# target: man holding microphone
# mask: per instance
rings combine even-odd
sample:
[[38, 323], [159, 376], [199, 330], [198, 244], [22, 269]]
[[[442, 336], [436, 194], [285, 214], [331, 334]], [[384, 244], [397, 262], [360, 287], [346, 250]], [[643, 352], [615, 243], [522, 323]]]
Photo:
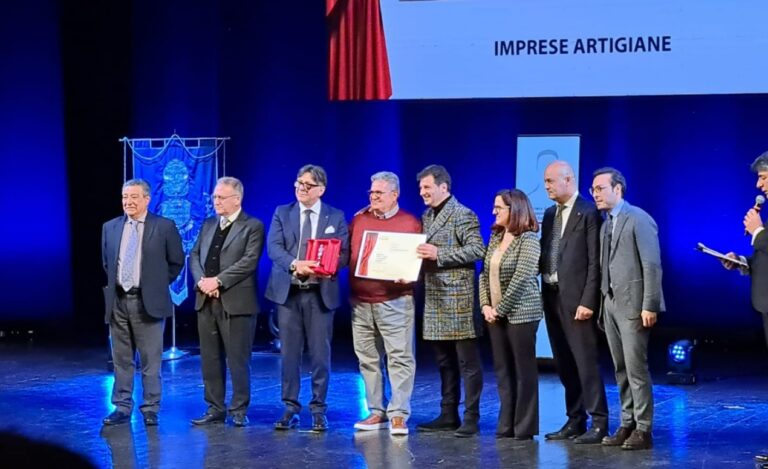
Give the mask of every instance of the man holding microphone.
[[[760, 205], [756, 204], [745, 216], [743, 222], [746, 232], [750, 236], [753, 249], [751, 257], [738, 256], [733, 252], [729, 252], [726, 256], [733, 259], [740, 259], [749, 265], [746, 267], [739, 267], [739, 269], [743, 274], [751, 276], [751, 299], [753, 308], [762, 315], [765, 335], [768, 343], [768, 233], [760, 215]], [[768, 197], [768, 151], [757, 157], [751, 166], [751, 170], [758, 175], [756, 186]], [[755, 459], [768, 469], [768, 454], [758, 454]], [[723, 260], [724, 268], [731, 270], [738, 267], [736, 263]]]

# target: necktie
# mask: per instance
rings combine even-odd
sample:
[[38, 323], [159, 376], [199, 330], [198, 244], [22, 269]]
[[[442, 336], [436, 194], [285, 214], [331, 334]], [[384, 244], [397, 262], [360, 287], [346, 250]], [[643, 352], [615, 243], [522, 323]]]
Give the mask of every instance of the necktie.
[[220, 220], [220, 229], [223, 231], [231, 223], [229, 219], [226, 217], [222, 217]]
[[310, 215], [312, 211], [308, 209], [303, 211], [305, 216], [303, 225], [301, 231], [299, 252], [298, 255], [298, 259], [303, 260], [306, 258], [307, 246], [307, 242], [312, 236], [312, 223]]
[[126, 292], [135, 286], [134, 274], [136, 257], [138, 252], [138, 221], [129, 220], [129, 230], [126, 248], [124, 254], [121, 264], [121, 270], [120, 277], [121, 285]]
[[605, 235], [603, 241], [601, 259], [601, 273], [602, 277], [601, 282], [601, 291], [603, 295], [607, 295], [610, 291], [610, 272], [609, 265], [612, 240], [613, 220], [613, 215], [609, 215], [605, 229]]
[[549, 255], [547, 266], [548, 273], [551, 274], [557, 272], [559, 251], [559, 247], [561, 239], [562, 227], [562, 212], [565, 206], [558, 204], [555, 219], [553, 224]]

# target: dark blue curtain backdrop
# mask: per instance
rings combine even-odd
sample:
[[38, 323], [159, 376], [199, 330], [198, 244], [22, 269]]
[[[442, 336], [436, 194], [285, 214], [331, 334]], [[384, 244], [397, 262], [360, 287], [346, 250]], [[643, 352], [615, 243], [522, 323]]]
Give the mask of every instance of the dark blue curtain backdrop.
[[[324, 200], [351, 215], [365, 204], [370, 173], [387, 168], [402, 176], [402, 206], [419, 214], [422, 210], [415, 174], [428, 163], [444, 163], [454, 176], [454, 194], [479, 214], [487, 237], [493, 196], [498, 189], [511, 186], [515, 178], [515, 154], [517, 134], [577, 133], [582, 136], [581, 192], [586, 193], [593, 169], [613, 164], [628, 176], [628, 201], [646, 209], [659, 223], [664, 266], [664, 285], [669, 310], [660, 326], [670, 328], [752, 330], [759, 336], [759, 317], [750, 309], [748, 279], [726, 270], [692, 249], [699, 240], [718, 249], [750, 252], [740, 219], [755, 199], [754, 178], [747, 165], [768, 146], [768, 95], [607, 98], [330, 103], [326, 99], [326, 37], [323, 2], [205, 1], [198, 2], [135, 0], [122, 16], [109, 11], [89, 19], [110, 26], [96, 27], [87, 47], [100, 47], [103, 55], [116, 46], [128, 59], [122, 63], [98, 61], [78, 52], [86, 45], [68, 48], [67, 60], [78, 64], [64, 79], [86, 77], [87, 66], [114, 82], [117, 91], [101, 100], [78, 95], [66, 116], [68, 129], [87, 116], [76, 107], [84, 99], [88, 107], [106, 113], [113, 107], [124, 122], [104, 127], [92, 122], [103, 153], [88, 152], [86, 128], [68, 130], [67, 162], [87, 157], [102, 170], [96, 196], [115, 201], [102, 204], [98, 213], [79, 213], [70, 228], [66, 221], [66, 191], [59, 178], [64, 156], [55, 143], [61, 139], [62, 123], [55, 90], [61, 78], [50, 43], [15, 41], [12, 50], [20, 57], [43, 53], [54, 57], [28, 72], [16, 72], [19, 84], [36, 78], [54, 99], [22, 94], [3, 106], [3, 134], [13, 142], [18, 116], [30, 110], [27, 101], [42, 103], [34, 111], [34, 125], [26, 124], [14, 153], [29, 151], [29, 144], [39, 147], [34, 159], [11, 160], [15, 171], [4, 173], [6, 188], [41, 220], [52, 220], [44, 234], [31, 234], [20, 250], [9, 245], [19, 241], [10, 228], [2, 231], [7, 242], [0, 243], [3, 266], [32, 250], [19, 268], [48, 287], [58, 278], [51, 268], [42, 278], [32, 276], [37, 264], [54, 259], [62, 268], [69, 265], [66, 237], [98, 229], [103, 221], [120, 213], [117, 192], [121, 181], [122, 155], [117, 137], [168, 137], [175, 131], [183, 137], [229, 136], [227, 173], [245, 181], [245, 209], [269, 224], [275, 206], [293, 200], [293, 182], [297, 168], [308, 162], [324, 165], [330, 177]], [[79, 244], [83, 256], [95, 256], [76, 269], [94, 288], [78, 290], [76, 300], [87, 309], [99, 308], [98, 287], [103, 279], [97, 265], [98, 241]], [[55, 37], [57, 25], [35, 20], [12, 30], [19, 38]], [[5, 301], [4, 307], [17, 312], [29, 306], [27, 299]], [[270, 267], [265, 255], [259, 269], [262, 290]], [[109, 36], [107, 29], [125, 28], [128, 39]], [[82, 193], [77, 177], [69, 178], [72, 196]], [[38, 310], [54, 310], [58, 305], [39, 299]], [[65, 33], [74, 36], [76, 23], [65, 22]], [[33, 289], [26, 281], [14, 280], [13, 287]], [[341, 313], [337, 324], [344, 325], [349, 316]], [[34, 184], [19, 175], [34, 174]], [[79, 88], [70, 85], [68, 98]], [[43, 170], [46, 183], [38, 185]]]
[[31, 1], [4, 3], [0, 17], [0, 130], [0, 185], [4, 202], [4, 214], [0, 219], [0, 282], [5, 292], [0, 303], [0, 319], [50, 320], [69, 318], [72, 312], [72, 278], [70, 242], [69, 206], [64, 145], [64, 129], [61, 60], [58, 41], [59, 29], [59, 11], [54, 1]]

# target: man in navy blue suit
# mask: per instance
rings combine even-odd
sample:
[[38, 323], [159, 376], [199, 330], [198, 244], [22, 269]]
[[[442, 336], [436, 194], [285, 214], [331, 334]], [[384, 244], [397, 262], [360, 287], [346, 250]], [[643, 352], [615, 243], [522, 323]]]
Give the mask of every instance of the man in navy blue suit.
[[104, 223], [102, 233], [102, 259], [108, 282], [104, 289], [106, 313], [105, 321], [110, 327], [115, 378], [111, 400], [116, 409], [102, 421], [106, 426], [128, 422], [133, 408], [133, 388], [135, 368], [135, 350], [138, 350], [142, 367], [143, 402], [141, 408], [145, 424], [149, 426], [157, 425], [161, 393], [161, 375], [164, 321], [173, 311], [168, 285], [179, 275], [185, 260], [180, 236], [173, 221], [148, 212], [150, 188], [146, 181], [134, 179], [124, 183], [122, 191], [122, 203], [125, 214]]
[[349, 255], [348, 230], [343, 212], [320, 201], [328, 183], [324, 168], [316, 165], [306, 165], [299, 170], [294, 183], [296, 202], [276, 207], [267, 236], [267, 253], [273, 264], [265, 296], [277, 305], [278, 322], [281, 344], [282, 364], [281, 387], [285, 413], [275, 424], [275, 430], [289, 430], [298, 426], [301, 406], [299, 400], [301, 359], [305, 337], [310, 357], [312, 381], [312, 399], [309, 404], [313, 419], [312, 430], [323, 431], [328, 429], [326, 399], [329, 381], [334, 310], [341, 304], [337, 277], [318, 276], [313, 269], [317, 262], [306, 260], [307, 240], [317, 238], [335, 238], [342, 241], [338, 269], [347, 264]]

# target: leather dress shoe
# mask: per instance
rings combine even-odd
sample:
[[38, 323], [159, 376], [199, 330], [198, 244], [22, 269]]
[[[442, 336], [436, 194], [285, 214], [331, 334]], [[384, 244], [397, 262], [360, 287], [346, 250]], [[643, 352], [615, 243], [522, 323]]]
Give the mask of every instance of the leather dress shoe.
[[118, 410], [116, 410], [103, 419], [103, 425], [117, 425], [129, 422], [131, 418], [130, 414], [122, 412]]
[[298, 415], [291, 411], [285, 411], [281, 418], [274, 423], [274, 430], [288, 430], [293, 429], [298, 427], [300, 423], [300, 419]]
[[560, 440], [573, 439], [585, 433], [586, 432], [586, 428], [585, 424], [578, 424], [567, 422], [559, 431], [553, 432], [545, 434], [545, 440]]
[[633, 427], [620, 426], [613, 435], [604, 437], [601, 443], [605, 446], [619, 446], [623, 445], [625, 441], [629, 438], [634, 429]]
[[478, 420], [466, 418], [462, 424], [459, 428], [454, 431], [454, 436], [458, 438], [468, 438], [477, 435], [479, 432]]
[[495, 437], [498, 439], [510, 438], [514, 438], [514, 432], [513, 430], [499, 431], [497, 430]]
[[759, 463], [768, 463], [768, 454], [764, 454], [757, 454], [754, 458], [755, 461]]
[[234, 426], [239, 427], [244, 427], [248, 425], [249, 421], [247, 415], [243, 414], [236, 414], [232, 415], [232, 422]]
[[207, 412], [199, 418], [191, 420], [191, 423], [196, 426], [204, 426], [212, 424], [223, 423], [225, 420], [225, 414], [214, 414]]
[[531, 435], [515, 435], [512, 439], [516, 441], [529, 441], [533, 440], [533, 436]]
[[650, 432], [635, 429], [632, 433], [629, 438], [627, 438], [620, 448], [623, 450], [642, 450], [651, 449], [652, 445], [652, 436]]
[[423, 423], [417, 425], [417, 430], [427, 432], [452, 431], [456, 431], [461, 425], [457, 410], [452, 412], [442, 412], [438, 417], [431, 421]]
[[158, 415], [156, 412], [152, 411], [147, 411], [143, 413], [143, 418], [145, 426], [157, 426], [159, 422]]
[[327, 430], [329, 426], [327, 418], [325, 414], [320, 413], [316, 413], [311, 416], [313, 417], [312, 430], [316, 432], [323, 432]]
[[607, 436], [607, 430], [604, 428], [593, 426], [590, 430], [574, 439], [574, 444], [600, 444], [605, 436]]

